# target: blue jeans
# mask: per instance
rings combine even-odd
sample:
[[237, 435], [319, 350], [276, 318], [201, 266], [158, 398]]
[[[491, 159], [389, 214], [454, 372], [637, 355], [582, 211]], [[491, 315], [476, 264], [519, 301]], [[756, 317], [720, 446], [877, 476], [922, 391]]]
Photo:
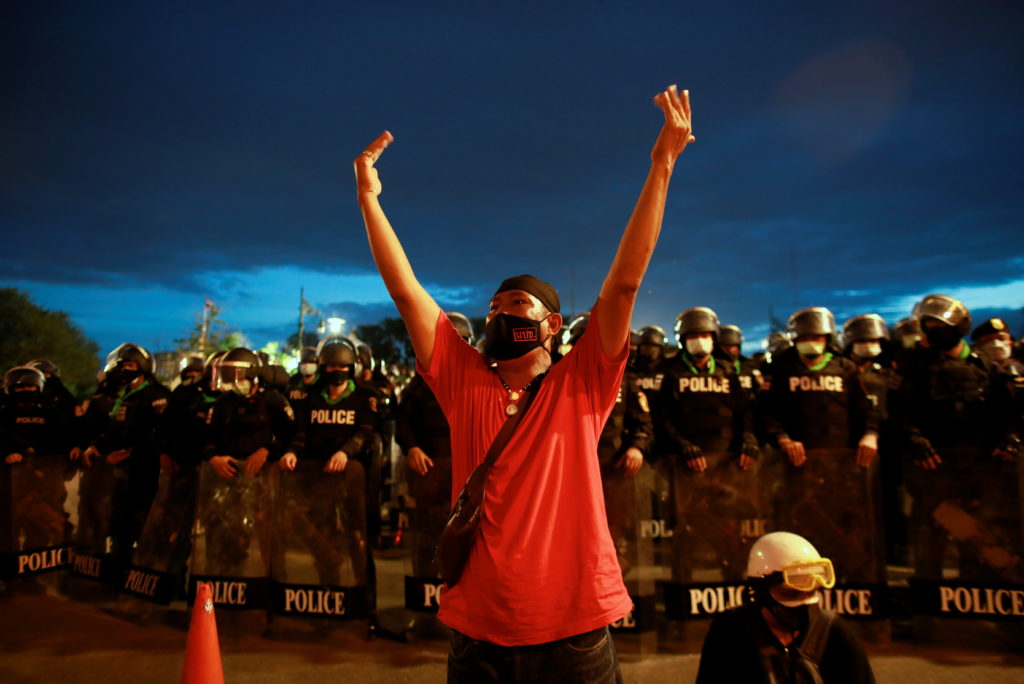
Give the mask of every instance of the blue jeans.
[[605, 627], [593, 631], [542, 644], [526, 646], [501, 646], [473, 639], [453, 630], [448, 660], [447, 684], [475, 684], [483, 682], [505, 683], [520, 682], [551, 682], [559, 684], [619, 684], [623, 681], [609, 629]]

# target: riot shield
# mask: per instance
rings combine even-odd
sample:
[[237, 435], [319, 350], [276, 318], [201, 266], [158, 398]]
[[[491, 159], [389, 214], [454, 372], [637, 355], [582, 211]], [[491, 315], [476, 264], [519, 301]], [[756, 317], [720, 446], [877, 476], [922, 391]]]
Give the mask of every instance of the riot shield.
[[197, 500], [199, 472], [197, 467], [183, 469], [176, 465], [173, 471], [161, 471], [157, 492], [143, 528], [122, 588], [123, 593], [166, 606], [177, 593], [183, 599], [183, 582], [186, 575], [186, 565], [191, 547], [191, 536]]
[[68, 508], [68, 487], [77, 488], [77, 474], [70, 468], [67, 455], [29, 455], [20, 463], [0, 466], [0, 525], [0, 578], [16, 591], [33, 592], [56, 591], [59, 577], [45, 574], [69, 568], [71, 564], [71, 539], [74, 528], [74, 518]]
[[274, 615], [274, 631], [280, 633], [304, 627], [293, 623], [292, 618], [308, 626], [321, 627], [325, 620], [364, 620], [368, 614], [368, 574], [365, 505], [365, 468], [361, 462], [351, 458], [341, 473], [323, 473], [323, 462], [306, 461], [298, 463], [294, 471], [281, 473], [277, 497], [274, 503], [272, 545], [273, 553], [270, 607]]
[[452, 470], [450, 458], [433, 457], [434, 465], [423, 475], [410, 472], [409, 484], [415, 507], [412, 511], [409, 544], [410, 553], [405, 563], [404, 592], [404, 609], [415, 614], [414, 627], [418, 635], [444, 636], [446, 630], [434, 616], [438, 610], [440, 590], [443, 584], [434, 560], [436, 549], [451, 510]]
[[753, 542], [767, 530], [767, 517], [760, 484], [760, 462], [745, 471], [739, 468], [736, 457], [724, 452], [704, 453], [708, 468], [702, 472], [694, 471], [681, 461], [673, 465], [673, 485], [677, 524], [672, 537], [671, 580], [663, 585], [666, 615], [669, 620], [687, 622], [685, 626], [670, 627], [661, 635], [662, 646], [669, 650], [684, 652], [698, 652], [709, 622], [702, 619], [736, 606], [742, 601], [748, 553]]
[[[79, 478], [77, 510], [78, 524], [75, 530], [72, 566], [72, 580], [69, 589], [75, 599], [90, 601], [102, 601], [112, 599], [120, 585], [123, 567], [113, 552], [115, 505], [121, 491], [127, 487], [127, 480], [122, 469], [107, 463], [105, 457], [95, 457], [91, 466], [83, 466]], [[105, 588], [95, 586], [96, 582], [101, 583]]]
[[602, 485], [609, 530], [615, 547], [624, 582], [633, 601], [633, 609], [628, 615], [612, 624], [611, 628], [616, 637], [616, 646], [622, 653], [640, 655], [653, 652], [657, 649], [655, 583], [657, 572], [654, 562], [653, 538], [642, 534], [642, 524], [651, 519], [650, 474], [651, 467], [645, 463], [635, 476], [626, 476], [621, 468], [616, 468], [614, 463], [605, 463], [601, 467]]
[[856, 450], [849, 448], [833, 449], [806, 449], [806, 463], [800, 467], [793, 466], [780, 449], [771, 455], [782, 474], [773, 492], [775, 529], [796, 533], [808, 539], [823, 556], [831, 559], [837, 575], [834, 589], [822, 590], [822, 607], [835, 611], [845, 619], [858, 622], [857, 631], [862, 638], [875, 642], [887, 641], [889, 637], [888, 594], [883, 525], [880, 509], [881, 485], [878, 458], [868, 469], [856, 465]]
[[910, 580], [913, 611], [918, 615], [992, 620], [999, 622], [1024, 622], [1024, 537], [1021, 493], [1024, 489], [1024, 468], [1020, 461], [1007, 462], [979, 449], [962, 447], [936, 450], [943, 462], [934, 470], [924, 470], [908, 462], [904, 476], [912, 501], [909, 540], [914, 574]]
[[246, 477], [241, 471], [231, 481], [220, 477], [208, 462], [200, 466], [198, 497], [192, 535], [192, 551], [189, 561], [189, 590], [190, 602], [194, 599], [197, 583], [203, 581], [212, 583], [214, 601], [223, 611], [218, 612], [218, 624], [236, 632], [261, 632], [266, 624], [266, 610], [269, 604], [269, 574], [272, 520], [272, 508], [278, 482], [279, 469], [267, 464], [255, 478]]

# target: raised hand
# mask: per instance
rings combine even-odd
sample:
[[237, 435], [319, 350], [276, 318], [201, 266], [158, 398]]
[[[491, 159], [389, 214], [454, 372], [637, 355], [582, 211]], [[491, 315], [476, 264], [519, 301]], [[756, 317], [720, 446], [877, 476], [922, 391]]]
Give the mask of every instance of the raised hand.
[[687, 144], [694, 142], [695, 138], [692, 134], [692, 122], [688, 91], [684, 90], [681, 95], [677, 90], [676, 85], [670, 85], [667, 90], [655, 96], [654, 103], [665, 113], [665, 122], [651, 153], [652, 161], [658, 163], [674, 164], [675, 159], [679, 156]]
[[357, 194], [368, 194], [378, 196], [382, 188], [377, 171], [374, 167], [375, 162], [379, 159], [383, 151], [394, 139], [388, 131], [384, 131], [381, 135], [368, 146], [354, 161], [354, 167], [357, 183]]

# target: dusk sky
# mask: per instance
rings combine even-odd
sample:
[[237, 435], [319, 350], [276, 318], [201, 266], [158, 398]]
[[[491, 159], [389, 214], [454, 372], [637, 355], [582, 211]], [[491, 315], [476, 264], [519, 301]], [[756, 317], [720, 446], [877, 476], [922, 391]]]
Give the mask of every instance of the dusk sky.
[[7, 2], [0, 11], [3, 99], [0, 115], [0, 285], [24, 289], [41, 306], [66, 311], [105, 352], [125, 340], [163, 351], [190, 332], [207, 297], [257, 346], [295, 332], [300, 286], [317, 309], [358, 325], [397, 315], [373, 265], [355, 198], [351, 160], [386, 127], [396, 138], [379, 163], [383, 203], [423, 283], [443, 307], [479, 317], [501, 278], [528, 271], [557, 286], [567, 315], [592, 305], [644, 179], [662, 116], [650, 99], [671, 82], [690, 90], [696, 140], [682, 155], [672, 181], [663, 232], [637, 304], [633, 327], [656, 323], [670, 330], [676, 313], [695, 304], [713, 307], [724, 323], [739, 324], [753, 349], [767, 331], [770, 310], [783, 320], [799, 307], [827, 305], [841, 322], [858, 313], [877, 312], [893, 324], [930, 291], [963, 298], [977, 322], [996, 311], [1006, 316], [1016, 337], [1024, 331], [1024, 191], [1024, 4], [1014, 1], [880, 3], [766, 2], [253, 2], [208, 0], [200, 3], [90, 2]]

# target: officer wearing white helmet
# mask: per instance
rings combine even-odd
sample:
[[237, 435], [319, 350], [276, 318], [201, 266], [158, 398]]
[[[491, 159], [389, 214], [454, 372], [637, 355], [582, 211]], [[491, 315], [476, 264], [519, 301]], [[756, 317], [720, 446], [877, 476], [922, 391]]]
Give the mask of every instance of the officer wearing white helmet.
[[703, 644], [697, 684], [732, 683], [851, 683], [864, 684], [874, 682], [874, 676], [863, 648], [842, 621], [831, 612], [821, 608], [819, 590], [834, 587], [835, 573], [830, 559], [821, 557], [813, 545], [801, 536], [787, 532], [773, 532], [759, 538], [751, 548], [748, 561], [749, 599], [745, 604], [715, 617]]

